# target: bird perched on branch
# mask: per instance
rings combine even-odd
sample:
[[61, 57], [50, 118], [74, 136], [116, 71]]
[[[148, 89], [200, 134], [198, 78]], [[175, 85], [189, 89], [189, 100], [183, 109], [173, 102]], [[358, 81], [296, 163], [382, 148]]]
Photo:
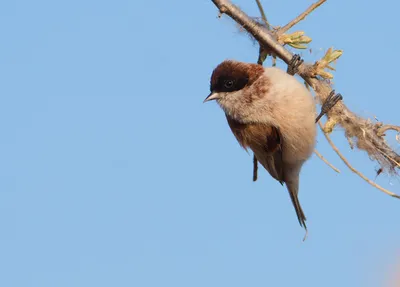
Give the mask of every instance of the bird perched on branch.
[[306, 219], [298, 198], [299, 186], [299, 175], [303, 164], [312, 154], [316, 139], [316, 129], [315, 120], [316, 114], [314, 98], [304, 85], [299, 82], [293, 75], [297, 72], [297, 68], [303, 61], [296, 55], [289, 65], [287, 72], [274, 67], [265, 68], [259, 65], [229, 60], [224, 61], [215, 68], [212, 74], [210, 86], [211, 93], [203, 102], [216, 100], [225, 113], [229, 125], [234, 135], [242, 147], [247, 150], [249, 147], [254, 153], [255, 157], [274, 179], [286, 185], [300, 224], [307, 232]]

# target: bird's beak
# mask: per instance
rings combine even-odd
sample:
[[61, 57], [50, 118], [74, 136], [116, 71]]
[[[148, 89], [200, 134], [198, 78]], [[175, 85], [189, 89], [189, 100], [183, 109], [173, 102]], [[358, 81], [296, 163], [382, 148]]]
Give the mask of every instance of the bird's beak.
[[203, 103], [213, 100], [215, 100], [219, 98], [219, 93], [211, 92], [209, 96], [203, 101]]

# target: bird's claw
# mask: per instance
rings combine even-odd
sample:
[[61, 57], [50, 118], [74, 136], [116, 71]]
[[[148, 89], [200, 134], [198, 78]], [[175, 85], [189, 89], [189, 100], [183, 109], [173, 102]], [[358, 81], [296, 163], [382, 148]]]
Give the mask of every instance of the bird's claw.
[[304, 62], [303, 59], [301, 59], [300, 55], [296, 54], [295, 54], [289, 62], [288, 64], [287, 71], [288, 74], [293, 76], [294, 75], [298, 72], [298, 69], [300, 65]]
[[317, 118], [316, 117], [316, 124], [324, 114], [325, 115], [331, 108], [337, 104], [337, 102], [343, 99], [342, 95], [340, 93], [336, 94], [335, 95], [335, 90], [332, 90], [329, 95], [325, 101], [322, 106], [321, 111]]

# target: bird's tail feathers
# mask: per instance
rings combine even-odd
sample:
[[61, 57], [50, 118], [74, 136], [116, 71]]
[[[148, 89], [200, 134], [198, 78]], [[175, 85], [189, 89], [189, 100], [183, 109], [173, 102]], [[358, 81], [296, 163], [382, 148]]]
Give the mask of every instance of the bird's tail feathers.
[[299, 181], [297, 177], [297, 180], [293, 182], [286, 182], [287, 189], [288, 189], [291, 200], [296, 212], [300, 225], [305, 228], [306, 232], [307, 231], [307, 227], [305, 222], [306, 218], [300, 204], [298, 197], [298, 193]]

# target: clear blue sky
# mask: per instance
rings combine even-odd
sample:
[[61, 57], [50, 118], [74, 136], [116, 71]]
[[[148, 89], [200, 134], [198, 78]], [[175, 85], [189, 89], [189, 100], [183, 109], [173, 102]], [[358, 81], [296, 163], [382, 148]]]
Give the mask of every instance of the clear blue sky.
[[[301, 179], [300, 199], [308, 219], [309, 238], [302, 243], [304, 232], [299, 226], [286, 189], [260, 169], [259, 182], [252, 183], [252, 157], [240, 148], [229, 129], [222, 112], [215, 103], [202, 104], [209, 91], [209, 79], [212, 69], [226, 57], [254, 63], [258, 49], [228, 18], [218, 19], [216, 7], [209, 1], [37, 1], [1, 1], [0, 9], [0, 286], [144, 286], [208, 286], [386, 286], [400, 260], [400, 202], [371, 187], [348, 170], [331, 150], [320, 134], [317, 148], [343, 172], [339, 176], [315, 156], [304, 166]], [[313, 53], [303, 52], [305, 60], [315, 61], [332, 45], [345, 51], [336, 67], [335, 88], [343, 94], [349, 107], [363, 116], [375, 116], [388, 123], [399, 124], [398, 57], [400, 42], [397, 36], [398, 4], [390, 0], [372, 1], [329, 1], [294, 30], [305, 29], [312, 38]], [[284, 25], [314, 1], [277, 1], [263, 1], [270, 23]], [[353, 164], [372, 179], [378, 166], [362, 152], [350, 150], [341, 130], [337, 129], [332, 137]], [[378, 183], [400, 194], [400, 180], [383, 175], [376, 179]], [[236, 1], [250, 15], [258, 16], [256, 1]]]

